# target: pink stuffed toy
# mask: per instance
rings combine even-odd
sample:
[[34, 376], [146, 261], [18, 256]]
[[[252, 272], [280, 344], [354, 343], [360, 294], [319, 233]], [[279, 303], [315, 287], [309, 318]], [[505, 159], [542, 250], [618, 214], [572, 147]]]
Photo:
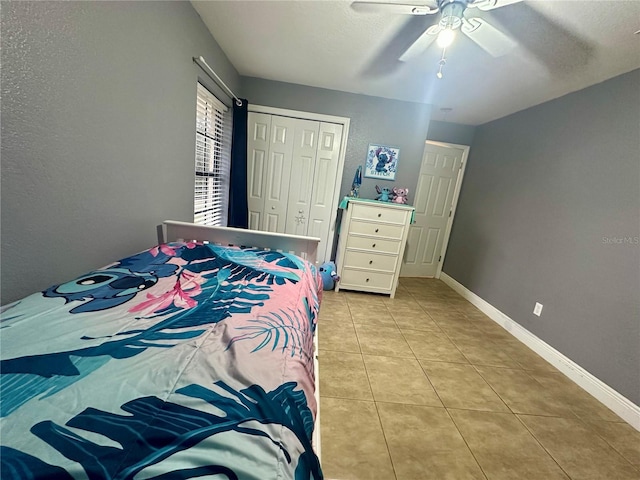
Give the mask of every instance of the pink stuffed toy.
[[398, 188], [394, 187], [393, 189], [394, 197], [392, 201], [395, 203], [402, 204], [407, 204], [408, 200], [407, 195], [408, 197], [409, 189], [407, 188]]

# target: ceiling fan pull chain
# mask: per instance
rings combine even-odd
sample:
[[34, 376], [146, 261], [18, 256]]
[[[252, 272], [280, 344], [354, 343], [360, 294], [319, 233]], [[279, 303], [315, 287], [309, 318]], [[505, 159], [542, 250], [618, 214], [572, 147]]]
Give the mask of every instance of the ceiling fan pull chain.
[[444, 65], [446, 64], [446, 60], [445, 56], [446, 52], [446, 48], [443, 48], [442, 55], [442, 56], [438, 64], [440, 66], [436, 75], [438, 79], [444, 78], [443, 77], [442, 70]]

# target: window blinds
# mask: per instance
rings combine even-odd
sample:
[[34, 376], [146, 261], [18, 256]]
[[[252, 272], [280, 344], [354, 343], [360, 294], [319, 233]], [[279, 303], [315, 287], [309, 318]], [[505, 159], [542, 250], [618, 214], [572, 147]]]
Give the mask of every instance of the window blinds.
[[197, 90], [195, 175], [194, 204], [194, 223], [209, 225], [227, 225], [227, 220], [230, 162], [231, 130], [231, 115], [226, 106], [221, 102], [203, 86], [198, 82]]

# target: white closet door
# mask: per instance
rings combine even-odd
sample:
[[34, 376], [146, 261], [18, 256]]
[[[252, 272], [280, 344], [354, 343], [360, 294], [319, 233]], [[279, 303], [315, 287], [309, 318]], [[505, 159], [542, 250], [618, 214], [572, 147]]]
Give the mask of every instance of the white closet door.
[[296, 123], [290, 181], [286, 223], [286, 234], [307, 235], [314, 176], [318, 144], [319, 122], [298, 119]]
[[247, 187], [248, 213], [249, 229], [260, 229], [263, 223], [265, 193], [265, 189], [264, 185], [265, 181], [267, 160], [269, 156], [269, 145], [272, 115], [250, 112], [248, 115], [248, 156]]
[[297, 120], [292, 118], [272, 116], [268, 159], [266, 168], [264, 209], [263, 220], [260, 230], [281, 233], [285, 233], [287, 208], [295, 129]]
[[309, 227], [306, 235], [322, 238], [318, 250], [318, 261], [325, 261], [329, 260], [331, 245], [327, 244], [333, 239], [331, 221], [335, 189], [339, 187], [338, 169], [343, 130], [343, 125], [328, 123], [320, 124], [315, 170], [313, 180], [313, 188], [309, 218]]

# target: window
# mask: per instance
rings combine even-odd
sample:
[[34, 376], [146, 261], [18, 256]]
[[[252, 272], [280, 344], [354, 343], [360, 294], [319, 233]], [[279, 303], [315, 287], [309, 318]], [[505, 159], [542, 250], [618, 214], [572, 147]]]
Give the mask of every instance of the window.
[[195, 176], [194, 207], [194, 223], [209, 225], [227, 225], [227, 218], [230, 164], [231, 126], [231, 114], [226, 106], [221, 102], [203, 86], [199, 82], [197, 88], [196, 133]]

